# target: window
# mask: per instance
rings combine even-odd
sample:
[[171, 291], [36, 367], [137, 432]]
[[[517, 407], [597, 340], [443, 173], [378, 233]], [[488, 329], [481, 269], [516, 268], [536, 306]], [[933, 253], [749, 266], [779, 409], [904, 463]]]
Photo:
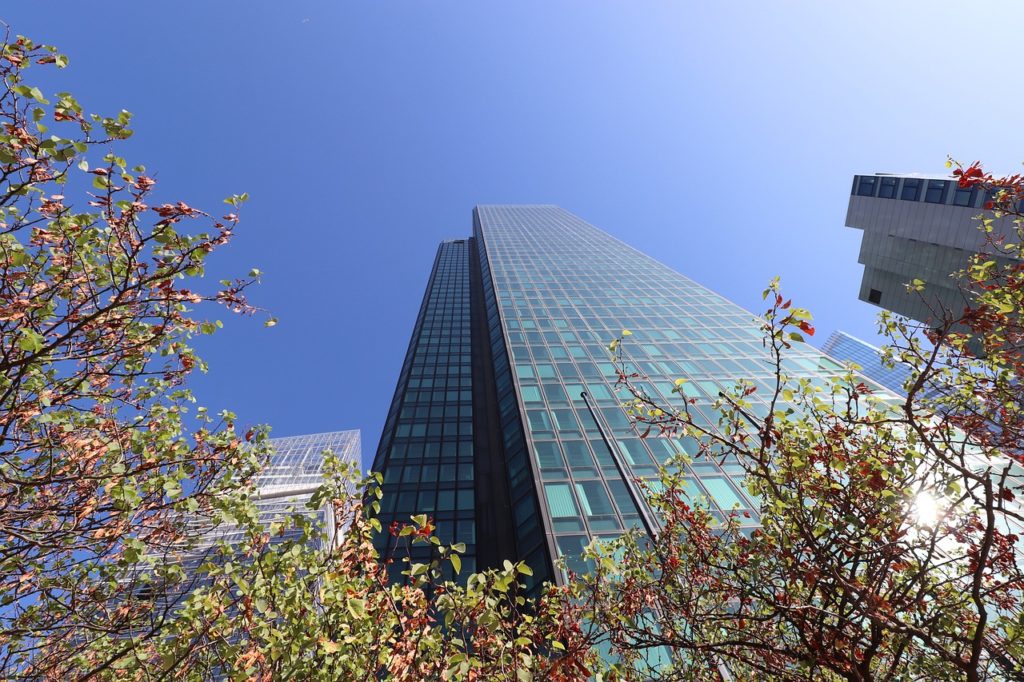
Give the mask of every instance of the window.
[[879, 191], [878, 194], [879, 198], [887, 198], [892, 199], [896, 197], [896, 192], [898, 180], [897, 178], [889, 177], [880, 179]]
[[523, 386], [521, 389], [522, 396], [525, 403], [537, 403], [541, 402], [541, 394], [539, 388], [535, 386]]
[[947, 187], [949, 183], [947, 181], [939, 180], [928, 180], [927, 189], [925, 195], [925, 202], [932, 203], [943, 203]]
[[870, 289], [868, 296], [868, 302], [875, 304], [880, 304], [882, 292], [878, 290], [874, 289]]
[[543, 385], [544, 393], [551, 405], [556, 406], [569, 405], [569, 401], [564, 390], [560, 384], [553, 384], [547, 383]]
[[552, 518], [576, 517], [578, 513], [572, 498], [572, 494], [568, 484], [545, 484], [544, 486]]
[[870, 176], [861, 176], [858, 183], [857, 192], [857, 196], [875, 196], [876, 185], [877, 183], [877, 178]]
[[593, 467], [594, 465], [593, 459], [587, 446], [584, 441], [579, 440], [577, 441], [567, 441], [563, 443], [563, 447], [570, 466], [575, 469]]
[[914, 179], [908, 178], [903, 180], [903, 185], [900, 196], [901, 200], [915, 201], [919, 201], [922, 181], [919, 179]]
[[736, 493], [725, 478], [711, 477], [704, 477], [701, 481], [719, 507], [725, 510], [730, 510], [736, 507], [744, 507], [748, 506]]
[[535, 444], [535, 451], [538, 463], [542, 468], [557, 468], [562, 466], [562, 460], [556, 443], [551, 441], [542, 441]]
[[953, 200], [953, 204], [957, 206], [967, 207], [974, 206], [976, 195], [974, 188], [958, 188], [954, 190]]

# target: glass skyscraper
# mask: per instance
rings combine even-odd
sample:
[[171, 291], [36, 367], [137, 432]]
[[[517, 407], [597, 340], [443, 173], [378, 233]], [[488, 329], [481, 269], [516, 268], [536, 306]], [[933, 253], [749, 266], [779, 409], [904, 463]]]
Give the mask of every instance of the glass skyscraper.
[[[473, 237], [441, 243], [373, 465], [385, 476], [382, 522], [407, 521], [410, 514], [425, 513], [435, 518], [442, 541], [467, 543], [463, 573], [499, 564], [503, 559], [524, 560], [534, 569], [534, 582], [565, 579], [552, 562], [563, 555], [572, 569], [583, 570], [577, 557], [591, 537], [613, 537], [641, 523], [642, 515], [629, 491], [632, 478], [656, 476], [658, 466], [679, 452], [696, 453], [696, 443], [688, 439], [640, 438], [628, 419], [615, 388], [617, 375], [607, 350], [610, 341], [629, 328], [628, 354], [645, 378], [640, 387], [666, 403], [680, 404], [682, 397], [672, 392], [676, 378], [687, 377], [685, 397], [694, 399], [693, 414], [709, 426], [718, 422], [710, 404], [740, 377], [757, 383], [754, 412], [768, 412], [758, 395], [771, 393], [772, 374], [757, 322], [752, 314], [558, 207], [538, 206], [478, 206], [473, 213]], [[697, 460], [686, 471], [692, 492], [720, 516], [734, 509], [749, 512], [751, 524], [757, 524], [757, 509], [742, 487], [740, 466]], [[793, 350], [786, 372], [818, 381], [840, 367], [808, 345]]]
[[[316, 489], [324, 483], [324, 451], [329, 450], [341, 460], [349, 462], [358, 467], [361, 455], [361, 439], [359, 429], [270, 439], [270, 456], [263, 469], [254, 479], [254, 502], [260, 523], [265, 527], [297, 514], [311, 519], [323, 532], [323, 537], [316, 542], [335, 543], [344, 529], [335, 527], [335, 516], [329, 503], [315, 510], [306, 506]], [[242, 540], [242, 529], [227, 522], [212, 527], [208, 518], [197, 518], [189, 521], [189, 539], [184, 547], [173, 545], [167, 547], [163, 555], [149, 557], [152, 562], [182, 564], [189, 579], [160, 592], [163, 608], [175, 608], [193, 590], [205, 584], [205, 575], [198, 567], [208, 561], [218, 562], [232, 559], [231, 548]], [[285, 531], [272, 537], [271, 544], [300, 539], [302, 531], [289, 525]], [[139, 564], [133, 580], [147, 573], [150, 560]], [[148, 582], [140, 582], [141, 587], [148, 593], [154, 589]], [[227, 552], [220, 552], [221, 544], [229, 548]]]
[[837, 360], [856, 363], [859, 367], [859, 373], [899, 395], [905, 395], [905, 384], [910, 376], [910, 369], [905, 365], [898, 364], [893, 367], [888, 367], [883, 364], [880, 349], [841, 330], [837, 330], [822, 344], [822, 351]]

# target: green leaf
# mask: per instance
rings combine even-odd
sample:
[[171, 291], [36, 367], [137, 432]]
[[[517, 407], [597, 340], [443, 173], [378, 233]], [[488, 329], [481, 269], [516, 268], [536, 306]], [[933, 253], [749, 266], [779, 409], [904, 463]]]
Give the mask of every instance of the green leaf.
[[44, 347], [45, 339], [39, 334], [33, 330], [25, 328], [20, 329], [22, 336], [18, 343], [19, 347], [26, 352], [37, 353]]
[[455, 574], [460, 574], [461, 570], [461, 557], [457, 554], [454, 553], [449, 556], [449, 560], [451, 563], [454, 570]]
[[182, 488], [179, 482], [174, 480], [164, 482], [163, 487], [164, 493], [169, 497], [174, 498], [180, 496], [182, 493]]
[[361, 618], [365, 616], [366, 612], [366, 604], [364, 599], [349, 598], [346, 603], [346, 607], [351, 615], [356, 618]]

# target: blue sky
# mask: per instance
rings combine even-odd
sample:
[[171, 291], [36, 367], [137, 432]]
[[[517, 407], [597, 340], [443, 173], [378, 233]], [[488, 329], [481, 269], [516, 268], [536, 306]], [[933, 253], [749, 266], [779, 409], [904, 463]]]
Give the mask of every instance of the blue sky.
[[210, 409], [232, 408], [245, 423], [270, 423], [276, 436], [346, 428], [363, 428], [364, 460], [373, 455], [438, 241], [469, 234], [471, 207], [478, 203], [556, 203], [755, 312], [766, 281], [778, 273], [790, 295], [815, 314], [820, 338], [837, 328], [872, 339], [876, 309], [857, 300], [859, 232], [842, 226], [854, 172], [942, 172], [945, 156], [984, 160], [995, 170], [1016, 170], [1024, 154], [1013, 142], [1024, 102], [1014, 71], [1020, 59], [1021, 6], [1016, 3], [776, 2], [512, 2], [182, 1], [171, 3], [10, 2], [0, 13], [14, 31], [62, 47], [72, 64], [50, 88], [72, 90], [91, 111], [131, 110], [136, 116], [136, 135], [123, 149], [125, 157], [156, 172], [163, 196], [219, 211], [222, 197], [245, 190], [251, 194], [236, 241], [210, 263], [212, 280], [260, 267], [267, 275], [252, 297], [281, 320], [277, 327], [222, 314], [227, 329], [200, 346], [212, 369], [195, 387]]

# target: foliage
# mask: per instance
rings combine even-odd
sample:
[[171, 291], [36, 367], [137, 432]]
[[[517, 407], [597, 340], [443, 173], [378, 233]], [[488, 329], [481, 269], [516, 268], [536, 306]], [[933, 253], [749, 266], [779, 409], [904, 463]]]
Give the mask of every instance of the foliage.
[[[257, 463], [261, 434], [235, 435], [231, 413], [212, 416], [200, 408], [190, 415], [193, 399], [182, 383], [191, 372], [204, 366], [187, 343], [194, 334], [214, 332], [220, 323], [193, 317], [194, 305], [215, 300], [238, 312], [251, 312], [243, 294], [254, 278], [223, 282], [220, 290], [204, 294], [188, 286], [202, 276], [207, 256], [230, 240], [238, 219], [234, 213], [217, 219], [182, 202], [153, 204], [155, 181], [115, 153], [114, 144], [131, 136], [129, 112], [110, 117], [87, 114], [73, 96], [63, 91], [50, 99], [25, 79], [29, 67], [64, 68], [68, 59], [55, 49], [19, 36], [0, 47], [0, 333], [0, 675], [6, 679], [57, 677], [68, 661], [95, 639], [121, 642], [80, 661], [80, 677], [116, 664], [131, 643], [118, 639], [147, 620], [147, 637], [159, 632], [165, 620], [134, 594], [133, 566], [146, 554], [181, 540], [183, 514], [210, 512], [212, 501], [242, 482]], [[74, 193], [83, 198], [78, 207], [67, 197]], [[245, 196], [228, 200], [236, 207]]]
[[[360, 486], [365, 495], [353, 495], [349, 490], [358, 477], [328, 455], [327, 481], [308, 504], [313, 510], [326, 502], [346, 532], [338, 543], [323, 537], [324, 529], [303, 513], [267, 525], [254, 515], [240, 524], [245, 538], [226, 547], [219, 561], [210, 556], [203, 570], [208, 580], [191, 591], [164, 637], [147, 641], [111, 679], [145, 679], [173, 673], [177, 679], [208, 679], [222, 675], [237, 680], [505, 680], [517, 682], [536, 679], [584, 680], [587, 672], [572, 657], [559, 655], [572, 642], [570, 614], [560, 609], [561, 599], [545, 598], [534, 604], [519, 594], [519, 577], [530, 572], [526, 565], [507, 562], [502, 569], [471, 575], [463, 588], [444, 578], [460, 568], [459, 545], [443, 546], [433, 534], [433, 523], [424, 515], [413, 517], [409, 524], [381, 530], [373, 512], [379, 492], [379, 478], [371, 477]], [[431, 545], [434, 557], [427, 563], [411, 563], [408, 550], [417, 545]], [[382, 531], [391, 539], [384, 558], [374, 546], [373, 538]], [[389, 579], [388, 562], [405, 562], [401, 580]]]
[[[1024, 663], [1024, 574], [1018, 534], [1024, 520], [1020, 505], [1024, 416], [1021, 312], [1024, 308], [1024, 265], [1020, 260], [1024, 224], [1017, 209], [1023, 196], [1021, 177], [993, 178], [975, 165], [959, 171], [962, 186], [980, 186], [994, 195], [980, 226], [990, 238], [986, 252], [973, 256], [956, 277], [971, 305], [963, 310], [944, 310], [923, 326], [883, 313], [879, 326], [889, 339], [888, 360], [911, 368], [905, 400], [867, 386], [852, 371], [833, 377], [829, 383], [791, 376], [791, 357], [812, 329], [809, 313], [786, 302], [775, 280], [763, 294], [771, 305], [763, 317], [764, 339], [775, 380], [770, 395], [758, 396], [756, 384], [741, 381], [716, 402], [721, 420], [710, 428], [691, 418], [682, 380], [676, 383], [681, 402], [665, 406], [647, 396], [619, 338], [612, 345], [632, 416], [649, 437], [695, 436], [701, 444], [696, 458], [742, 466], [749, 494], [760, 503], [759, 527], [745, 530], [737, 513], [718, 519], [678, 472], [666, 471], [648, 493], [663, 523], [653, 539], [631, 535], [611, 545], [590, 549], [595, 572], [582, 578], [577, 595], [626, 677], [688, 680], [769, 679], [793, 680], [1020, 679]], [[658, 651], [666, 662], [652, 669], [640, 657]], [[916, 280], [908, 286], [923, 291], [927, 285]], [[768, 410], [753, 409], [760, 396]]]

